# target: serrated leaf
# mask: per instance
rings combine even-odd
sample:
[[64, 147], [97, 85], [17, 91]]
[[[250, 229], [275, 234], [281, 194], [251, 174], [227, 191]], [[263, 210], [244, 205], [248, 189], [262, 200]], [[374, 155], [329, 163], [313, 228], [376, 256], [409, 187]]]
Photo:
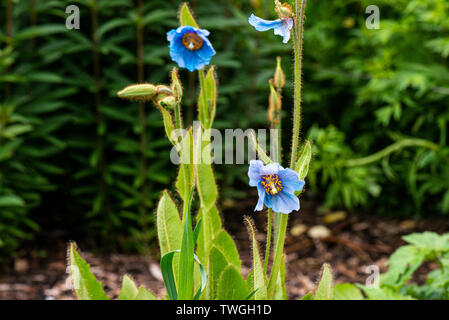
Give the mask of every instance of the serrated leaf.
[[382, 275], [381, 282], [397, 288], [399, 287], [411, 278], [412, 274], [416, 271], [423, 262], [425, 257], [425, 253], [421, 250], [413, 245], [407, 245], [401, 247], [392, 254], [389, 259], [387, 263], [389, 267], [388, 271]]
[[105, 293], [101, 284], [90, 271], [90, 266], [82, 258], [76, 251], [74, 243], [70, 243], [69, 250], [69, 265], [73, 288], [79, 300], [109, 300], [109, 297]]

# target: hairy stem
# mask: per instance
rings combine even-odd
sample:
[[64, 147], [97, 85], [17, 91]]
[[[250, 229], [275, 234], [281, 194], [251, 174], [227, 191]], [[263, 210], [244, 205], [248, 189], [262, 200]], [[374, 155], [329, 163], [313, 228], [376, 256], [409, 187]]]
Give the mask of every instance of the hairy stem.
[[268, 284], [268, 298], [271, 299], [273, 298], [276, 288], [276, 282], [278, 274], [280, 270], [282, 259], [285, 239], [288, 219], [288, 215], [280, 213], [275, 213], [276, 215], [280, 215], [279, 229], [279, 233], [277, 237], [276, 237], [274, 258], [271, 272]]
[[[294, 56], [294, 77], [295, 81], [294, 102], [293, 128], [292, 139], [292, 147], [291, 152], [290, 167], [294, 169], [298, 154], [301, 119], [301, 104], [302, 98], [301, 94], [302, 86], [302, 61], [303, 39], [303, 30], [305, 15], [305, 4], [306, 0], [297, 0], [296, 2], [293, 40]], [[273, 264], [268, 285], [268, 297], [273, 298], [276, 288], [276, 284], [282, 261], [285, 238], [287, 228], [288, 216], [287, 214], [275, 213], [279, 216], [278, 231], [275, 236], [275, 250]]]
[[294, 91], [294, 108], [293, 123], [292, 146], [291, 152], [290, 167], [293, 168], [296, 162], [299, 144], [301, 120], [302, 85], [302, 62], [303, 40], [303, 30], [305, 14], [305, 4], [306, 0], [296, 0], [296, 10], [294, 28], [293, 36], [294, 52], [294, 78], [295, 82]]
[[268, 212], [267, 221], [268, 219], [267, 231], [266, 246], [265, 251], [264, 270], [264, 274], [267, 274], [267, 271], [270, 254], [271, 244], [272, 225], [273, 213], [271, 207], [269, 210], [268, 208]]

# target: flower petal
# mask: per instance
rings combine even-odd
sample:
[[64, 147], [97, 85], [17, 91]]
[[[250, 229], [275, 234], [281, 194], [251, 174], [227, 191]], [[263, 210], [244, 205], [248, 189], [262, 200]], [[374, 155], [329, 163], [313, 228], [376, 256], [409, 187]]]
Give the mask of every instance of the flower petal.
[[276, 174], [280, 171], [278, 170], [282, 170], [282, 168], [279, 163], [271, 163], [262, 167], [260, 171], [261, 173], [261, 175], [265, 175]]
[[254, 187], [255, 186], [260, 182], [261, 176], [260, 171], [263, 166], [263, 162], [260, 160], [252, 160], [251, 159], [250, 164], [248, 171], [248, 175], [250, 179], [249, 185]]
[[263, 210], [263, 205], [265, 201], [265, 197], [266, 195], [264, 187], [262, 186], [260, 182], [257, 184], [258, 196], [259, 196], [257, 204], [254, 210], [255, 211], [259, 211]]
[[284, 190], [289, 193], [294, 193], [294, 191], [301, 191], [306, 183], [304, 181], [300, 180], [297, 172], [288, 168], [286, 169], [280, 170], [278, 173], [279, 178], [281, 179]]
[[293, 19], [290, 18], [289, 20], [283, 21], [282, 25], [274, 29], [274, 34], [277, 35], [283, 36], [283, 43], [287, 43], [289, 41], [291, 34], [291, 32], [290, 31], [293, 26]]
[[251, 25], [258, 31], [266, 31], [272, 29], [279, 28], [281, 27], [283, 23], [281, 19], [275, 20], [265, 20], [258, 17], [253, 14], [252, 14], [248, 20]]
[[273, 211], [281, 213], [288, 214], [293, 211], [298, 211], [300, 207], [299, 200], [294, 194], [290, 194], [285, 192], [281, 192], [275, 196], [274, 195], [271, 199], [272, 207]]
[[[210, 34], [208, 30], [200, 29], [190, 26], [182, 26], [167, 33], [167, 40], [169, 41], [170, 55], [173, 61], [177, 63], [180, 68], [186, 68], [191, 71], [202, 69], [205, 65], [209, 64], [212, 56], [216, 53], [207, 37]], [[192, 51], [187, 49], [182, 42], [182, 38], [186, 32], [195, 32], [203, 41], [203, 45], [200, 50]]]

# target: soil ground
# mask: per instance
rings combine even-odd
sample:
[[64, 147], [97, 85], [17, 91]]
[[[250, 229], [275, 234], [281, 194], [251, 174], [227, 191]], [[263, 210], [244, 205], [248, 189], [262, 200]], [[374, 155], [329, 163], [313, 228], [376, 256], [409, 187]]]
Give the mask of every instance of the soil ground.
[[[313, 202], [303, 199], [301, 211], [290, 216], [285, 248], [287, 267], [286, 283], [289, 299], [297, 299], [314, 289], [323, 263], [328, 262], [332, 267], [336, 282], [364, 282], [369, 275], [366, 268], [371, 265], [379, 266], [381, 273], [387, 269], [386, 262], [390, 254], [404, 243], [401, 236], [415, 232], [432, 231], [443, 233], [449, 231], [449, 220], [441, 218], [434, 218], [417, 220], [389, 218], [366, 214], [348, 215], [344, 212], [320, 214], [320, 208]], [[61, 242], [59, 246], [45, 248], [46, 257], [40, 258], [35, 255], [16, 259], [14, 265], [0, 275], [0, 299], [75, 299], [66, 270], [66, 252], [65, 243]], [[158, 261], [152, 257], [132, 254], [93, 254], [84, 250], [81, 253], [91, 266], [93, 272], [104, 285], [105, 291], [115, 299], [119, 293], [122, 274], [129, 274], [138, 284], [149, 288], [159, 296], [165, 294]], [[247, 275], [251, 267], [251, 256], [248, 235], [242, 221], [242, 215], [235, 214], [236, 210], [224, 210], [223, 216], [226, 228], [236, 241], [243, 263], [242, 272]], [[266, 212], [254, 213], [248, 208], [245, 212], [254, 219], [259, 232], [259, 242], [262, 250], [264, 249], [265, 237]], [[436, 266], [429, 265], [418, 270], [415, 279], [422, 282], [423, 275]], [[324, 226], [328, 235], [321, 239], [315, 237], [313, 233], [323, 233], [323, 229], [315, 226]]]

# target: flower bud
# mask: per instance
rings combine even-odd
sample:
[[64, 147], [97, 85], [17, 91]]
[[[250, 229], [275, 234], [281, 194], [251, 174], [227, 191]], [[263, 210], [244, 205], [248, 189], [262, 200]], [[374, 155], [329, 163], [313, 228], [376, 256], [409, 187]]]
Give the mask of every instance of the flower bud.
[[275, 111], [279, 111], [281, 109], [282, 103], [281, 98], [279, 94], [276, 90], [273, 85], [273, 81], [271, 79], [270, 82], [270, 91], [269, 104], [270, 108], [273, 107]]
[[173, 95], [169, 95], [158, 101], [158, 102], [160, 106], [166, 109], [174, 109], [176, 105], [176, 99]]
[[135, 100], [146, 101], [150, 100], [155, 96], [157, 92], [157, 88], [155, 85], [146, 83], [141, 83], [143, 84], [134, 84], [126, 87], [122, 90], [117, 93], [118, 97], [131, 100]]
[[178, 102], [182, 100], [183, 93], [183, 89], [182, 84], [179, 78], [178, 73], [176, 68], [175, 67], [172, 71], [171, 76], [172, 83], [171, 84], [171, 89]]
[[293, 12], [292, 8], [288, 3], [284, 3], [282, 4], [277, 0], [275, 0], [276, 9], [277, 15], [278, 13], [279, 18], [284, 19], [293, 17]]
[[268, 120], [270, 123], [274, 123], [278, 121], [278, 115], [280, 111], [282, 106], [282, 102], [281, 98], [279, 94], [276, 90], [273, 85], [273, 80], [269, 80], [270, 88], [269, 104], [268, 113]]
[[282, 68], [281, 63], [281, 57], [277, 57], [277, 66], [274, 75], [274, 79], [273, 83], [276, 88], [281, 89], [285, 86], [285, 75]]
[[156, 88], [156, 94], [153, 101], [158, 102], [167, 96], [172, 95], [173, 95], [173, 93], [172, 89], [165, 85], [158, 85]]

